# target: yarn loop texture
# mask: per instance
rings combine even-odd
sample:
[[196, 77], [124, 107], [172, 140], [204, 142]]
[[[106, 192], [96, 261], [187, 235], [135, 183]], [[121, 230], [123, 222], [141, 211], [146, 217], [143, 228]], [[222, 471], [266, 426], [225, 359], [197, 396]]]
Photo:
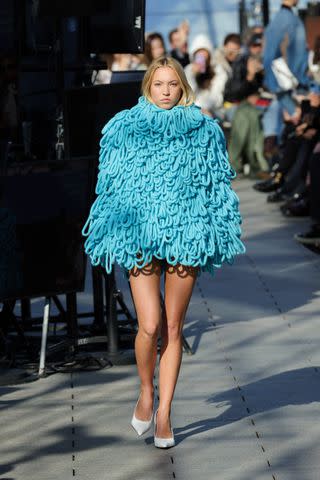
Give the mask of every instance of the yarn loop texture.
[[240, 237], [242, 220], [239, 210], [239, 198], [231, 187], [231, 180], [237, 175], [229, 162], [224, 135], [217, 121], [202, 114], [200, 108], [193, 104], [187, 107], [178, 105], [168, 110], [158, 107], [142, 96], [134, 107], [117, 113], [103, 128], [100, 144], [99, 170], [96, 188], [97, 195], [82, 233], [86, 236], [85, 249], [93, 265], [102, 265], [109, 274], [115, 261], [128, 271], [136, 265], [139, 269], [151, 262], [152, 258], [165, 259], [173, 265], [199, 266], [201, 271], [207, 271], [211, 274], [225, 262], [232, 264], [236, 255], [246, 252]]

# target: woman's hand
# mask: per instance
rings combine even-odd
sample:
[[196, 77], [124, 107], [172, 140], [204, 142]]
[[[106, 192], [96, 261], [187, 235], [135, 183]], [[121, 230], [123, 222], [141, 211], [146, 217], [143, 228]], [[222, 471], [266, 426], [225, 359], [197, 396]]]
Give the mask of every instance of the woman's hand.
[[303, 135], [308, 125], [307, 123], [301, 123], [301, 124], [297, 126], [295, 130], [296, 136], [300, 136]]
[[317, 131], [315, 128], [311, 128], [309, 129], [303, 134], [303, 138], [308, 139], [306, 140], [310, 140], [316, 135]]
[[301, 119], [301, 109], [299, 106], [294, 113], [295, 114], [291, 115], [285, 110], [283, 112], [283, 117], [285, 122], [289, 122], [295, 125], [299, 125], [298, 124]]

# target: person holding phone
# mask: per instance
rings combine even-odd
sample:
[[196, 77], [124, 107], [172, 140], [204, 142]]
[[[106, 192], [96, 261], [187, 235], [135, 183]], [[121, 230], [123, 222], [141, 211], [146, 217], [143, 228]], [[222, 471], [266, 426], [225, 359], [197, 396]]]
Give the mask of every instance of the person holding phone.
[[205, 113], [211, 116], [215, 116], [220, 117], [223, 104], [223, 97], [224, 87], [227, 77], [222, 69], [219, 75], [215, 70], [212, 63], [213, 47], [208, 37], [202, 34], [196, 36], [190, 48], [191, 62], [185, 69], [186, 76], [195, 94], [195, 103], [201, 107]]

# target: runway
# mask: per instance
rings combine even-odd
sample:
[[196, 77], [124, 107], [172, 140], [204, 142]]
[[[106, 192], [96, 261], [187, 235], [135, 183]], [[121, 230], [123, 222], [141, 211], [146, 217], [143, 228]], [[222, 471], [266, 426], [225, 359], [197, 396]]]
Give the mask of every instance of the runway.
[[[184, 354], [172, 412], [172, 422], [177, 444], [172, 450], [158, 450], [153, 445], [152, 430], [139, 439], [129, 424], [138, 393], [138, 379], [135, 366], [116, 366], [96, 372], [56, 374], [32, 383], [0, 388], [1, 424], [1, 455], [0, 478], [8, 480], [67, 480], [75, 478], [86, 480], [260, 480], [319, 480], [320, 436], [319, 410], [320, 392], [320, 257], [294, 241], [293, 234], [309, 227], [310, 218], [290, 219], [282, 217], [277, 205], [267, 204], [264, 195], [251, 189], [252, 180], [235, 180], [234, 187], [240, 198], [240, 207], [243, 218], [243, 240], [247, 248], [246, 254], [238, 257], [233, 266], [225, 266], [217, 272], [215, 278], [203, 273], [195, 286], [183, 331], [194, 352], [192, 356]], [[90, 300], [90, 284], [79, 297], [79, 305], [85, 310]], [[128, 300], [129, 294], [123, 276], [118, 274], [118, 285]]]

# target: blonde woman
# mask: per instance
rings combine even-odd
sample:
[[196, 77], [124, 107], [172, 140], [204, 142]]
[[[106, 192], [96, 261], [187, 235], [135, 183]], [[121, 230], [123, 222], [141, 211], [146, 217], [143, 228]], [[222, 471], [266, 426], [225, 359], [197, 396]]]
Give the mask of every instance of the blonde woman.
[[[109, 273], [115, 261], [128, 272], [138, 319], [138, 331], [135, 342], [136, 361], [140, 380], [140, 393], [130, 423], [139, 435], [148, 431], [154, 419], [154, 443], [157, 448], [174, 447], [175, 441], [170, 418], [171, 407], [182, 359], [182, 328], [196, 278], [204, 270], [211, 274], [225, 262], [232, 263], [236, 255], [244, 253], [245, 248], [240, 239], [241, 216], [238, 208], [239, 199], [231, 187], [231, 179], [236, 176], [228, 160], [223, 133], [215, 120], [202, 114], [201, 109], [193, 104], [193, 93], [180, 64], [171, 58], [164, 56], [152, 62], [145, 75], [138, 104], [129, 110], [121, 111], [107, 123], [102, 132], [99, 172], [96, 190], [97, 196], [83, 231], [87, 238], [85, 248], [94, 265], [102, 264]], [[157, 338], [161, 335], [161, 346], [159, 366], [159, 406], [154, 414], [154, 374], [157, 358]], [[160, 280], [162, 272], [165, 277], [164, 308], [162, 312], [160, 301]]]

